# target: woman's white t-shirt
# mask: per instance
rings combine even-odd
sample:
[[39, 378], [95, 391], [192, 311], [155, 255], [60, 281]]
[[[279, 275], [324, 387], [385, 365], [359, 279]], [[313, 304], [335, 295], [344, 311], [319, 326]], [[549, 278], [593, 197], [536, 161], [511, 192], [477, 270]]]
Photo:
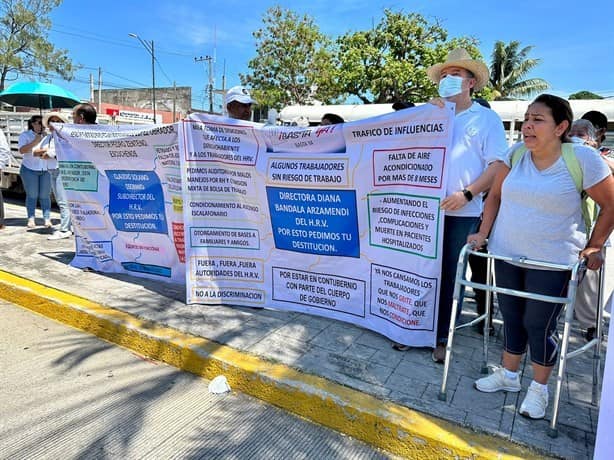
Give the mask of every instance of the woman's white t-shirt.
[[[581, 208], [581, 197], [562, 156], [551, 166], [541, 171], [537, 169], [532, 159], [531, 153], [528, 149], [518, 162], [513, 166], [502, 184], [500, 208], [489, 241], [489, 251], [493, 254], [510, 257], [522, 257], [557, 264], [572, 265], [577, 261], [579, 253], [586, 245], [586, 234]], [[582, 145], [574, 145], [574, 150], [583, 174], [583, 191], [604, 180], [611, 172], [596, 150]], [[519, 145], [515, 145], [507, 153], [506, 164], [511, 167], [511, 156]]]
[[[42, 159], [41, 157], [35, 156], [32, 153], [32, 149], [28, 152], [23, 154], [22, 165], [26, 167], [31, 170], [37, 171], [46, 170], [48, 169], [47, 160]], [[28, 130], [21, 133], [18, 140], [18, 149], [33, 142], [36, 138], [36, 134], [32, 130]]]

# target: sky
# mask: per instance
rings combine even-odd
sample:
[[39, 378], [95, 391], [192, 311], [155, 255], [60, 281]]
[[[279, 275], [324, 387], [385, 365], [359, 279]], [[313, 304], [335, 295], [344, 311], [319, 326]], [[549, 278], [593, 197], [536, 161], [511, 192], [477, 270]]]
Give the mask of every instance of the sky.
[[321, 31], [332, 38], [348, 32], [365, 30], [380, 22], [385, 8], [406, 13], [418, 12], [432, 22], [438, 20], [448, 31], [450, 37], [471, 36], [477, 38], [484, 60], [489, 63], [495, 41], [519, 40], [522, 46], [534, 45], [530, 57], [543, 60], [529, 76], [546, 79], [551, 85], [549, 92], [564, 97], [581, 90], [588, 90], [604, 96], [614, 97], [614, 0], [595, 0], [586, 5], [566, 0], [559, 1], [519, 0], [512, 2], [481, 0], [466, 2], [446, 0], [383, 2], [376, 0], [312, 0], [308, 2], [255, 0], [190, 1], [182, 0], [134, 0], [95, 2], [66, 0], [50, 14], [53, 25], [47, 38], [57, 47], [66, 49], [73, 62], [82, 66], [71, 82], [55, 79], [51, 81], [70, 90], [82, 99], [89, 99], [91, 74], [97, 88], [99, 68], [104, 89], [151, 87], [151, 56], [139, 41], [127, 34], [136, 34], [146, 41], [154, 41], [156, 60], [156, 86], [192, 86], [192, 107], [207, 109], [209, 103], [205, 91], [208, 82], [207, 61], [196, 62], [195, 58], [210, 56], [214, 58], [214, 82], [216, 88], [221, 88], [224, 74], [226, 88], [240, 83], [239, 74], [249, 72], [247, 64], [256, 54], [255, 41], [251, 33], [262, 27], [262, 20], [268, 8], [277, 5], [312, 17]]

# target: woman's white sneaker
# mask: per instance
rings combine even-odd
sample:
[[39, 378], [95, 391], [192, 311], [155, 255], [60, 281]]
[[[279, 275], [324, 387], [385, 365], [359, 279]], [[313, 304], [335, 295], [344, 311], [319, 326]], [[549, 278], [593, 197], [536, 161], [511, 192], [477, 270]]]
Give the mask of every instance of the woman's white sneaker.
[[540, 419], [544, 418], [547, 406], [548, 406], [548, 392], [543, 390], [540, 386], [535, 386], [532, 382], [528, 389], [527, 394], [519, 409], [519, 413], [524, 416], [533, 419]]
[[521, 390], [520, 379], [518, 375], [514, 378], [510, 378], [507, 376], [503, 367], [498, 367], [493, 373], [488, 376], [475, 381], [474, 386], [478, 391], [490, 393], [499, 391], [518, 392]]
[[60, 231], [56, 230], [56, 231], [46, 239], [51, 240], [56, 240], [68, 238], [72, 236], [72, 231], [69, 230], [65, 231]]

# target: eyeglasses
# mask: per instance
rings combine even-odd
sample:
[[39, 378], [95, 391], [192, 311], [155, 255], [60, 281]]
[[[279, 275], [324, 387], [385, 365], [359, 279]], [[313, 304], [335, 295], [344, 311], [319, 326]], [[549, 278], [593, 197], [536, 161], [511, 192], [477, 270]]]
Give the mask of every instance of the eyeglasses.
[[56, 118], [54, 119], [50, 119], [49, 122], [56, 123], [63, 123], [64, 121], [60, 119]]

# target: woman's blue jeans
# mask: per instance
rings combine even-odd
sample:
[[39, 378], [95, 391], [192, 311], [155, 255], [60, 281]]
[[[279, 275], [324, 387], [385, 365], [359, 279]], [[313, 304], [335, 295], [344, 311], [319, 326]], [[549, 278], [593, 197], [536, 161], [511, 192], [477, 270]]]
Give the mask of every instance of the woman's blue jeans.
[[26, 206], [28, 219], [35, 217], [35, 212], [37, 201], [39, 201], [42, 209], [43, 217], [46, 220], [50, 219], [51, 201], [50, 195], [51, 193], [51, 174], [46, 170], [39, 171], [30, 169], [22, 165], [20, 169], [20, 175], [26, 194]]
[[71, 226], [70, 213], [65, 192], [60, 174], [59, 168], [54, 169], [50, 169], [49, 172], [51, 176], [51, 187], [56, 201], [60, 210], [60, 225], [59, 230], [64, 232], [70, 230]]

